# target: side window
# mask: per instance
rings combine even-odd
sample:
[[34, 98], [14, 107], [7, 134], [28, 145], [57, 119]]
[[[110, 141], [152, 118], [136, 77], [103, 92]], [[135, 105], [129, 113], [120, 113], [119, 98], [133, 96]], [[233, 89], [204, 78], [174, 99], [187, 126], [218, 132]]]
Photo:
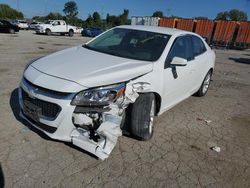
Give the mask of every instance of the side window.
[[199, 38], [195, 36], [192, 36], [193, 48], [194, 52], [194, 56], [197, 56], [205, 52], [206, 50], [206, 48], [202, 40]]
[[188, 36], [185, 36], [177, 38], [172, 46], [167, 58], [165, 67], [169, 65], [171, 65], [170, 64], [174, 57], [178, 57], [186, 59], [188, 61], [193, 60], [194, 57], [193, 52], [193, 48], [191, 38]]
[[55, 26], [60, 25], [60, 22], [58, 21], [56, 21], [51, 25]]

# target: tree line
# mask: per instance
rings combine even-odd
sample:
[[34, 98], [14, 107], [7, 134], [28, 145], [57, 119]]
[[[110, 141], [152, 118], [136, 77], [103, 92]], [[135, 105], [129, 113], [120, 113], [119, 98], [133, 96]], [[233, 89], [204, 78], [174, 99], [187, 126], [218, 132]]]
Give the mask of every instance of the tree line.
[[[247, 13], [236, 9], [233, 9], [229, 11], [219, 12], [215, 18], [215, 20], [219, 20], [234, 21], [246, 21], [248, 20]], [[162, 11], [157, 11], [155, 12], [154, 12], [152, 16], [155, 17], [164, 17], [164, 15]], [[194, 18], [196, 19], [209, 19], [208, 17], [200, 16], [196, 17]], [[182, 18], [177, 16], [172, 15], [172, 16], [169, 17], [178, 18]]]
[[[99, 27], [103, 29], [107, 29], [119, 25], [130, 24], [129, 15], [129, 10], [125, 8], [119, 16], [107, 14], [105, 19], [101, 17], [99, 12], [96, 11], [92, 14], [87, 17], [87, 19], [83, 20], [78, 17], [78, 7], [75, 1], [69, 1], [65, 3], [63, 10], [64, 15], [56, 12], [51, 12], [45, 16], [33, 16], [32, 20], [43, 22], [47, 20], [52, 20], [56, 19], [65, 20], [67, 23], [81, 27]], [[247, 15], [245, 12], [235, 9], [231, 9], [233, 10], [218, 13], [215, 19], [218, 20], [244, 21], [247, 21]], [[0, 18], [9, 19], [23, 19], [24, 17], [23, 13], [16, 10], [5, 4], [0, 4]], [[154, 17], [164, 17], [164, 12], [157, 10], [151, 15]], [[200, 17], [195, 17], [195, 19], [209, 19], [203, 16], [198, 16]], [[181, 18], [173, 15], [169, 17]]]
[[16, 10], [12, 8], [8, 5], [4, 4], [0, 4], [0, 18], [7, 19], [16, 19], [20, 18], [20, 19], [24, 18], [24, 17], [23, 13]]
[[127, 24], [130, 24], [130, 20], [128, 18], [129, 14], [129, 10], [128, 9], [124, 9], [123, 14], [122, 12], [119, 16], [107, 14], [105, 19], [100, 17], [102, 16], [96, 11], [91, 15], [88, 15], [87, 19], [83, 20], [78, 17], [78, 9], [77, 5], [74, 1], [70, 1], [66, 3], [65, 3], [63, 11], [65, 15], [59, 14], [61, 13], [56, 13], [52, 12], [45, 16], [35, 16], [31, 19], [38, 21], [43, 22], [47, 20], [60, 19], [64, 20], [69, 24], [71, 24], [77, 26], [86, 28], [89, 27], [98, 27], [103, 29], [107, 29], [115, 26]]

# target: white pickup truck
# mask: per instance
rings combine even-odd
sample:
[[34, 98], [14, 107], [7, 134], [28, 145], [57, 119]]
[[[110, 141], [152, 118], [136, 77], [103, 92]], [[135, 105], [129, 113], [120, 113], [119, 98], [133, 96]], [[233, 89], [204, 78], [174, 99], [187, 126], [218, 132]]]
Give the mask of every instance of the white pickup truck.
[[50, 20], [44, 23], [45, 24], [40, 24], [39, 27], [36, 28], [36, 33], [41, 33], [49, 35], [51, 35], [51, 33], [58, 33], [62, 35], [67, 34], [70, 36], [73, 36], [76, 29], [76, 27], [75, 26], [67, 25], [65, 21], [63, 20]]

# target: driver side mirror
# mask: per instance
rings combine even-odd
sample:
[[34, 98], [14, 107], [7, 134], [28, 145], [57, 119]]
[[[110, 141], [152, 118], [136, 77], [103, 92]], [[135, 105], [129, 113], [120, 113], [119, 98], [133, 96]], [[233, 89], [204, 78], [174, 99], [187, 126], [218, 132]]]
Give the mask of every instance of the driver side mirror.
[[174, 57], [172, 61], [171, 60], [171, 65], [180, 66], [186, 66], [187, 64], [187, 60], [183, 58], [178, 57]]

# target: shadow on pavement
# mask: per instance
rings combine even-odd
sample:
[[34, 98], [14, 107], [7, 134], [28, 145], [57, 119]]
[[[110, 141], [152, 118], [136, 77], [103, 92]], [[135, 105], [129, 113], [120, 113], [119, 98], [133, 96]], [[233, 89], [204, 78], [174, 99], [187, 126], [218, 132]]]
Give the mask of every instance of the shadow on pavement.
[[247, 64], [250, 65], [250, 58], [234, 58], [230, 57], [229, 60], [232, 60], [236, 62], [237, 63]]
[[0, 188], [4, 188], [5, 183], [4, 178], [3, 169], [2, 171], [1, 162], [0, 164]]

